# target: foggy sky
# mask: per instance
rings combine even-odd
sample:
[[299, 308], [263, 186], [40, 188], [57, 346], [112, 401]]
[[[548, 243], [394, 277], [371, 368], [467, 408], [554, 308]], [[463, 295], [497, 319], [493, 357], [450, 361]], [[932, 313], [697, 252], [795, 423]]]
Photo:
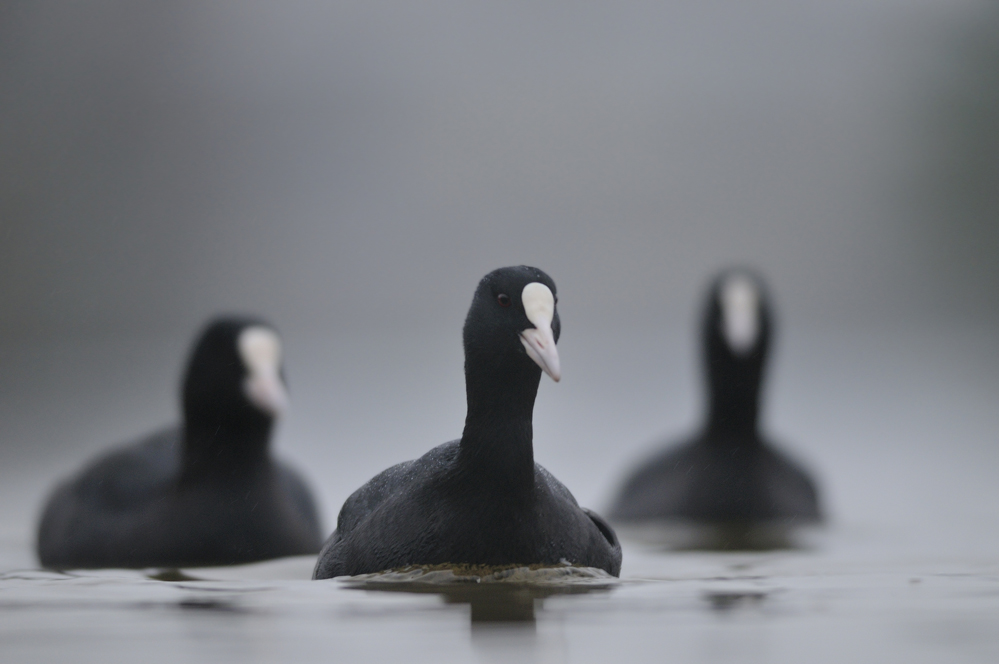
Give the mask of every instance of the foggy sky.
[[781, 301], [805, 318], [833, 320], [992, 313], [996, 232], [970, 221], [951, 234], [956, 214], [920, 214], [932, 164], [942, 150], [936, 110], [969, 89], [954, 72], [974, 71], [955, 49], [988, 13], [986, 3], [885, 0], [881, 2], [635, 3], [358, 3], [181, 2], [140, 4], [107, 0], [83, 3], [6, 2], [0, 20], [0, 333], [8, 338], [131, 333], [185, 335], [216, 310], [255, 310], [288, 327], [318, 331], [367, 321], [382, 326], [433, 325], [436, 314], [461, 317], [477, 278], [497, 265], [537, 264], [555, 277], [563, 309], [584, 325], [650, 324], [688, 314], [707, 276], [726, 263], [754, 263], [768, 275]]

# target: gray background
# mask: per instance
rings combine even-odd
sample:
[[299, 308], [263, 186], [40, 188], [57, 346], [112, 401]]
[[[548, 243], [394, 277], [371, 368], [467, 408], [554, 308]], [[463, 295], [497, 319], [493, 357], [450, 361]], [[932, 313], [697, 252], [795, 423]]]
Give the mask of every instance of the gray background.
[[294, 409], [279, 430], [278, 451], [304, 468], [322, 501], [330, 528], [341, 500], [379, 469], [460, 434], [464, 409], [459, 328], [478, 277], [501, 264], [529, 263], [547, 270], [559, 284], [564, 381], [543, 383], [536, 412], [535, 454], [587, 504], [604, 508], [625, 470], [657, 443], [695, 427], [701, 406], [695, 325], [705, 282], [717, 269], [734, 262], [758, 266], [769, 278], [781, 324], [767, 399], [767, 428], [818, 475], [833, 521], [880, 529], [927, 519], [968, 524], [951, 538], [962, 547], [976, 547], [975, 524], [995, 524], [999, 373], [995, 327], [999, 313], [999, 11], [994, 3], [947, 0], [703, 2], [350, 2], [95, 2], [0, 4], [0, 537], [25, 544], [47, 487], [98, 451], [176, 418], [176, 383], [191, 336], [206, 318], [219, 311], [253, 311], [274, 320], [284, 335]]

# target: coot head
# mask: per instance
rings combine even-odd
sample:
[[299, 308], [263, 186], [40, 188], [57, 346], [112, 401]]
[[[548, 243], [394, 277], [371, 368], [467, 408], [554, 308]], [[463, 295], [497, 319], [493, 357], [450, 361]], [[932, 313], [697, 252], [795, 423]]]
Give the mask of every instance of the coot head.
[[703, 334], [712, 424], [718, 425], [727, 422], [738, 427], [749, 426], [755, 429], [760, 387], [763, 376], [766, 355], [772, 333], [771, 313], [765, 284], [757, 272], [744, 268], [734, 268], [725, 271], [715, 278], [710, 289], [704, 319]]
[[463, 336], [466, 360], [466, 375], [472, 367], [496, 375], [514, 373], [531, 375], [538, 379], [542, 370], [557, 382], [561, 377], [558, 353], [555, 345], [560, 335], [560, 321], [557, 310], [557, 291], [554, 281], [544, 272], [536, 268], [525, 266], [499, 268], [483, 277], [476, 290], [464, 325]]
[[258, 427], [268, 425], [283, 412], [286, 405], [286, 390], [281, 363], [281, 342], [273, 326], [259, 319], [240, 317], [222, 317], [209, 322], [198, 338], [191, 352], [183, 382], [182, 397], [185, 420], [189, 423], [216, 424], [222, 426]]

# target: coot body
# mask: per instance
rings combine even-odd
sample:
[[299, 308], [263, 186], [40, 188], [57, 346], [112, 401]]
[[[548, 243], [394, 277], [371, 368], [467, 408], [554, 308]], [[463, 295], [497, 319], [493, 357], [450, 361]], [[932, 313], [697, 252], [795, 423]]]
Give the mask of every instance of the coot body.
[[194, 346], [183, 383], [184, 423], [105, 454], [56, 488], [45, 506], [38, 532], [38, 556], [43, 566], [56, 569], [115, 567], [181, 567], [235, 564], [319, 551], [321, 540], [318, 515], [310, 491], [296, 472], [271, 458], [269, 444], [274, 420], [283, 406], [285, 394], [280, 364], [280, 342], [272, 328], [258, 319], [221, 318], [208, 325]]
[[555, 343], [560, 332], [553, 280], [539, 269], [522, 266], [498, 269], [481, 279], [464, 325], [467, 414], [462, 438], [436, 447], [418, 459], [398, 464], [379, 474], [347, 499], [338, 518], [337, 527], [322, 549], [313, 577], [319, 579], [381, 571], [411, 565], [465, 564], [488, 565], [570, 563], [604, 569], [615, 576], [620, 573], [621, 547], [613, 531], [600, 516], [578, 506], [570, 491], [533, 460], [532, 412], [542, 370], [558, 381], [560, 369]]

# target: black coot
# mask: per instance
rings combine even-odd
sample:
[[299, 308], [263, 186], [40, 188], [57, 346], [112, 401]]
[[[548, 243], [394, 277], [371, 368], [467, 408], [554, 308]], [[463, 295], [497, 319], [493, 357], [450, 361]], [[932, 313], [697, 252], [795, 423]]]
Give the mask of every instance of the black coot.
[[555, 344], [560, 330], [553, 279], [536, 268], [522, 266], [499, 269], [485, 276], [478, 285], [463, 329], [467, 414], [462, 438], [436, 447], [418, 459], [398, 464], [376, 476], [347, 499], [338, 517], [337, 528], [323, 547], [314, 574], [315, 579], [374, 572], [410, 565], [458, 564], [486, 565], [571, 563], [599, 568], [618, 576], [622, 551], [613, 530], [598, 515], [579, 507], [569, 490], [533, 460], [532, 412], [543, 369], [556, 381], [561, 377]]
[[710, 290], [703, 330], [709, 404], [706, 427], [690, 441], [663, 452], [640, 466], [628, 479], [613, 508], [612, 519], [623, 521], [673, 519], [707, 523], [800, 523], [818, 521], [820, 514], [815, 485], [805, 472], [770, 444], [759, 430], [758, 418], [761, 384], [773, 326], [763, 281], [748, 270], [732, 270], [719, 275]]
[[296, 472], [270, 458], [269, 445], [273, 423], [286, 402], [278, 336], [268, 324], [252, 319], [222, 318], [209, 324], [194, 346], [183, 383], [183, 426], [160, 432], [101, 457], [55, 489], [45, 508], [38, 531], [38, 553], [41, 564], [48, 568], [171, 567], [233, 564], [317, 552], [321, 543], [320, 526], [311, 494]]

